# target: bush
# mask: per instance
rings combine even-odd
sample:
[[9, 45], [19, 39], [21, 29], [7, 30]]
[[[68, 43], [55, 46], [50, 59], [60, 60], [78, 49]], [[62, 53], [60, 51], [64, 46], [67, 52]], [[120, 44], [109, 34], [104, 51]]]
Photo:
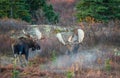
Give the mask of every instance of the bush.
[[11, 45], [13, 40], [12, 39], [11, 40], [9, 36], [5, 35], [0, 35], [0, 42], [2, 46], [0, 48], [0, 53], [2, 54], [6, 54], [7, 51], [8, 54], [12, 53]]
[[18, 20], [6, 18], [3, 19], [0, 19], [0, 29], [1, 33], [7, 33], [12, 30], [19, 30], [26, 27], [26, 25], [27, 25], [29, 24], [19, 19]]
[[0, 19], [0, 43], [2, 46], [0, 48], [0, 53], [5, 54], [13, 53], [11, 52], [12, 50], [11, 49], [11, 45], [14, 40], [14, 39], [11, 38], [11, 35], [18, 33], [17, 32], [22, 30], [22, 29], [27, 27], [28, 26], [25, 26], [29, 24], [25, 22], [18, 19], [19, 20], [5, 18], [4, 19]]

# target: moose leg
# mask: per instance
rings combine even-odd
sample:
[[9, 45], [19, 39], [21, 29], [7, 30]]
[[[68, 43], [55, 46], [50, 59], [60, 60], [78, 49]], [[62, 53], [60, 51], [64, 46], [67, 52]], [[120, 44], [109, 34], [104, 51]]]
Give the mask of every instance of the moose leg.
[[70, 45], [66, 45], [67, 49], [67, 53], [65, 54], [71, 55], [72, 53], [72, 46]]
[[24, 67], [23, 66], [22, 59], [22, 54], [24, 50], [24, 46], [22, 45], [20, 45], [19, 48], [19, 54], [18, 52], [19, 56], [20, 66]]
[[79, 48], [80, 44], [74, 44], [73, 47], [72, 51], [73, 53], [77, 53]]
[[26, 67], [28, 64], [28, 59], [29, 53], [29, 49], [26, 49], [25, 52], [25, 61]]
[[23, 64], [23, 59], [21, 54], [19, 54], [19, 60], [20, 66], [24, 67]]
[[71, 51], [68, 49], [66, 52], [67, 55], [71, 54]]
[[26, 60], [25, 55], [21, 55], [23, 54], [19, 55], [20, 66], [23, 67], [27, 66], [26, 65]]
[[25, 55], [25, 64], [27, 67], [28, 63], [28, 58], [27, 60]]
[[23, 58], [22, 62], [23, 61], [22, 65], [23, 67], [27, 66], [26, 56], [24, 55], [22, 55], [22, 60]]

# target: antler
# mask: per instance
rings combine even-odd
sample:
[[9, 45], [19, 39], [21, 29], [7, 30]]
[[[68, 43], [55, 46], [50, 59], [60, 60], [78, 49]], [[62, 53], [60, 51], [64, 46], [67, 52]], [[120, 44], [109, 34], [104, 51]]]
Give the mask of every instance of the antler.
[[35, 27], [36, 28], [32, 28], [26, 31], [23, 29], [22, 31], [24, 35], [25, 33], [25, 36], [28, 36], [26, 37], [31, 38], [35, 41], [41, 39], [42, 39], [42, 34], [39, 29]]

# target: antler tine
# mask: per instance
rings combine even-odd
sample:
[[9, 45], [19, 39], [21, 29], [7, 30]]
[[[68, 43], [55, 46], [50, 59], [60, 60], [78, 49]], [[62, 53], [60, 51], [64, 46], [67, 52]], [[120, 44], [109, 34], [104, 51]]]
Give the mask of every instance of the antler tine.
[[26, 34], [25, 30], [23, 28], [22, 32], [25, 34]]

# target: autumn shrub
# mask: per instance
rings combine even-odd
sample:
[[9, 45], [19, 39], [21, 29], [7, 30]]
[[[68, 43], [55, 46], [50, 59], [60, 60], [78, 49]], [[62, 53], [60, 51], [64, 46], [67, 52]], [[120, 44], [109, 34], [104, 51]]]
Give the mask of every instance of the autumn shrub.
[[12, 30], [20, 30], [26, 27], [26, 25], [27, 25], [29, 24], [19, 19], [18, 20], [6, 18], [2, 18], [4, 19], [0, 19], [0, 29], [1, 33], [6, 33]]
[[14, 59], [13, 66], [14, 64], [14, 67], [12, 73], [12, 78], [19, 78], [19, 73], [20, 73], [17, 69], [16, 71], [17, 63], [17, 59]]
[[10, 37], [6, 35], [0, 35], [0, 45], [1, 43], [0, 49], [0, 53], [5, 54], [7, 53], [5, 52], [10, 53], [12, 51], [11, 48], [12, 39], [10, 39]]
[[25, 26], [29, 24], [25, 22], [18, 19], [18, 20], [13, 19], [3, 18], [4, 19], [0, 19], [0, 45], [1, 43], [0, 50], [0, 54], [7, 54], [12, 53], [11, 50], [12, 52], [11, 47], [11, 45], [14, 40], [14, 39], [11, 38], [11, 36], [15, 34], [19, 31], [21, 31], [21, 29], [25, 28], [28, 26]]
[[56, 56], [56, 52], [54, 51], [52, 52], [51, 61], [55, 62], [54, 61], [58, 58]]
[[120, 44], [120, 38], [119, 40], [120, 34], [120, 28], [119, 24], [120, 26], [120, 21], [116, 21], [118, 22], [114, 22], [112, 25], [110, 21], [110, 25], [109, 23], [107, 24], [100, 23], [96, 23], [92, 25], [88, 26], [90, 25], [87, 23], [84, 24], [85, 28], [84, 30], [85, 32], [85, 37], [84, 42], [89, 46], [96, 44], [100, 44], [98, 43], [103, 44], [107, 44], [120, 45], [119, 42]]
[[105, 62], [105, 68], [108, 72], [109, 71], [111, 70], [110, 59], [106, 59]]
[[74, 74], [73, 72], [69, 71], [66, 73], [66, 77], [69, 78], [73, 78]]
[[120, 64], [120, 49], [119, 48], [115, 48], [114, 51], [114, 55], [113, 53], [110, 57], [110, 60], [113, 62], [115, 62], [119, 64]]
[[115, 27], [111, 28], [109, 27], [105, 27], [101, 29], [103, 30], [99, 33], [102, 35], [98, 36], [97, 35], [97, 39], [100, 43], [101, 42], [108, 44], [119, 45], [120, 41], [119, 36], [120, 38], [120, 28], [115, 29], [117, 28]]

